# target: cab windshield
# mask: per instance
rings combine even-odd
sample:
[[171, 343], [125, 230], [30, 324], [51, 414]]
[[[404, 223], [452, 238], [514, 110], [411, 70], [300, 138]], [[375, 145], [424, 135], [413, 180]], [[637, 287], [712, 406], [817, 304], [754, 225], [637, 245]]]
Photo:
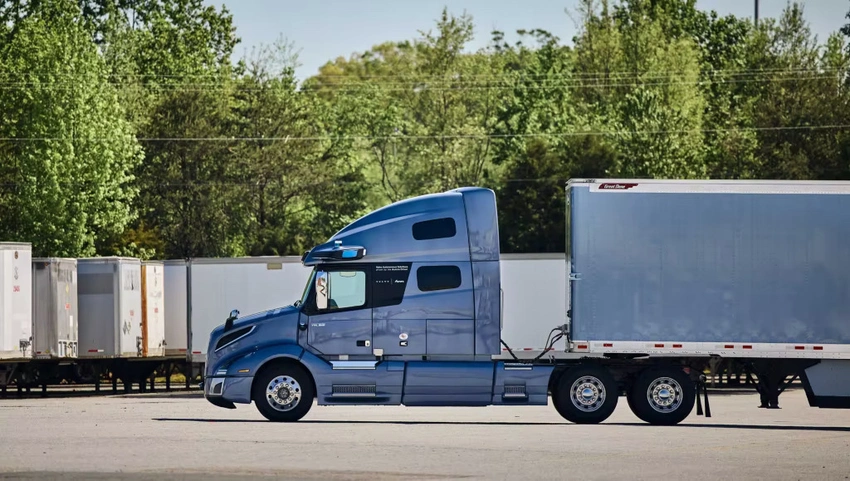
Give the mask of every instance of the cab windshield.
[[309, 294], [310, 288], [314, 280], [316, 271], [315, 272], [315, 268], [310, 274], [309, 278], [308, 278], [303, 291], [301, 297], [296, 304], [296, 306], [300, 306], [305, 303]]

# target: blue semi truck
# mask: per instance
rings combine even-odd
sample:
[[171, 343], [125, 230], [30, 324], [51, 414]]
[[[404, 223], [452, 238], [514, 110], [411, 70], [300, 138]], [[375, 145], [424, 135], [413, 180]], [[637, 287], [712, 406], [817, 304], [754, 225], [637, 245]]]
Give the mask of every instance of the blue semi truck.
[[[207, 401], [225, 409], [253, 402], [267, 420], [283, 422], [300, 420], [315, 405], [387, 405], [430, 406], [547, 405], [550, 400], [561, 417], [575, 423], [600, 423], [610, 416], [623, 396], [634, 414], [649, 424], [677, 425], [694, 411], [710, 413], [703, 372], [717, 361], [733, 360], [752, 376], [764, 408], [778, 408], [778, 395], [799, 377], [812, 407], [850, 408], [850, 182], [713, 181], [574, 179], [565, 186], [568, 290], [564, 319], [538, 319], [531, 304], [522, 322], [547, 341], [538, 352], [514, 352], [502, 339], [499, 226], [494, 191], [472, 186], [396, 202], [363, 216], [302, 256], [303, 264], [314, 268], [301, 298], [291, 305], [242, 317], [235, 311], [210, 336], [203, 388]], [[566, 349], [552, 349], [558, 340], [564, 340]], [[530, 282], [549, 283], [545, 276]]]

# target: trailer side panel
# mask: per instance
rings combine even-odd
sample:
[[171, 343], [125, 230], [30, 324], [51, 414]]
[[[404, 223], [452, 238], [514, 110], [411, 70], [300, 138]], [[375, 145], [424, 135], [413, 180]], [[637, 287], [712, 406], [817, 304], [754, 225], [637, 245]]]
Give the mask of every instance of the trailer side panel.
[[781, 183], [771, 189], [762, 184], [749, 190], [744, 183], [725, 190], [700, 188], [700, 184], [685, 184], [678, 190], [670, 187], [641, 189], [640, 185], [623, 184], [608, 191], [597, 184], [573, 184], [571, 190], [570, 255], [575, 279], [572, 283], [572, 339], [641, 342], [667, 340], [702, 343], [734, 341], [747, 343], [840, 345], [850, 343], [850, 203], [850, 196], [836, 189], [826, 192], [785, 189]]

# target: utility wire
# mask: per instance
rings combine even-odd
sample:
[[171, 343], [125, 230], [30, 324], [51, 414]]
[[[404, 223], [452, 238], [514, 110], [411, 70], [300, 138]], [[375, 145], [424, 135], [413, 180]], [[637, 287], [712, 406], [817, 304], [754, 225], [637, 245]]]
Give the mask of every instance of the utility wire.
[[[371, 140], [424, 140], [447, 139], [492, 139], [515, 138], [551, 138], [585, 136], [610, 136], [643, 134], [654, 135], [741, 132], [765, 132], [850, 129], [850, 124], [829, 124], [827, 125], [812, 125], [769, 127], [746, 127], [703, 129], [637, 130], [601, 131], [583, 131], [548, 133], [506, 134], [474, 134], [386, 135], [315, 136], [250, 137], [141, 137], [135, 140], [142, 142], [226, 142], [249, 141], [253, 142], [270, 141], [308, 141]], [[84, 142], [114, 141], [110, 138], [60, 137], [0, 137], [0, 141], [5, 142], [67, 141]]]
[[[174, 188], [199, 187], [203, 188], [224, 187], [259, 187], [268, 188], [280, 185], [292, 185], [292, 181], [239, 182], [235, 181], [193, 181], [189, 182], [135, 182], [130, 185], [149, 190], [153, 187]], [[570, 179], [566, 178], [531, 178], [497, 179], [493, 182], [504, 183], [565, 183]], [[65, 181], [51, 182], [50, 185], [64, 186], [99, 186], [98, 182]], [[318, 187], [336, 185], [363, 184], [363, 181], [336, 180], [332, 181], [322, 182], [312, 187]], [[32, 182], [0, 182], [0, 188], [16, 187], [28, 185], [38, 184], [40, 179], [36, 179]], [[374, 182], [377, 186], [380, 182]]]
[[[353, 72], [334, 74], [323, 74], [317, 73], [313, 78], [345, 78], [378, 79], [409, 78], [418, 80], [432, 78], [436, 79], [467, 78], [547, 78], [557, 74], [550, 73], [532, 74], [520, 71], [488, 73], [483, 74], [451, 72], [439, 74], [404, 73], [394, 74], [381, 74], [361, 75]], [[757, 68], [739, 69], [735, 68], [700, 70], [700, 75], [728, 75], [778, 73], [794, 73], [840, 71], [844, 69], [835, 67], [776, 67], [772, 68]], [[563, 74], [575, 77], [606, 78], [632, 78], [639, 77], [649, 74], [657, 76], [671, 76], [691, 73], [685, 70], [660, 70], [649, 72], [637, 73], [633, 70], [622, 70], [620, 71], [598, 71], [576, 72], [567, 71]], [[210, 74], [152, 74], [112, 73], [93, 75], [98, 77], [157, 78], [167, 78], [172, 79], [195, 78], [229, 79], [238, 78], [252, 78], [251, 74], [231, 75], [218, 73]], [[88, 77], [93, 76], [91, 72], [69, 73], [43, 72], [30, 72], [16, 75], [22, 77]]]
[[[809, 74], [817, 76], [846, 72], [847, 68], [835, 67], [812, 69], [807, 68], [795, 69], [779, 69], [772, 71], [729, 71], [723, 74], [694, 71], [669, 72], [659, 71], [616, 74], [601, 72], [590, 73], [571, 72], [530, 75], [522, 72], [504, 72], [496, 75], [478, 76], [448, 76], [434, 77], [412, 74], [405, 79], [388, 82], [368, 81], [353, 75], [339, 78], [350, 79], [342, 82], [318, 83], [323, 86], [334, 85], [406, 85], [412, 82], [426, 82], [432, 80], [444, 82], [477, 83], [486, 83], [494, 81], [514, 81], [533, 79], [540, 79], [552, 82], [582, 82], [592, 80], [637, 80], [675, 78], [690, 75], [712, 78], [743, 77], [751, 78], [784, 75], [798, 75]], [[100, 75], [76, 74], [62, 74], [50, 75], [48, 81], [34, 80], [10, 80], [32, 76], [27, 74], [4, 75], [0, 72], [0, 85], [41, 85], [45, 83], [63, 83], [63, 79], [73, 81], [83, 77], [104, 78]], [[126, 79], [119, 81], [109, 81], [99, 82], [114, 85], [137, 85], [139, 81]], [[232, 77], [222, 76], [218, 80], [251, 80], [255, 78], [248, 76]], [[219, 85], [219, 82], [185, 82], [180, 85]], [[269, 77], [270, 81], [278, 80], [288, 84], [288, 80], [278, 77]], [[324, 80], [330, 77], [321, 77], [315, 80]]]
[[[470, 91], [540, 90], [563, 88], [623, 88], [656, 87], [683, 85], [728, 85], [762, 83], [831, 80], [836, 80], [834, 75], [813, 77], [795, 77], [764, 79], [710, 80], [677, 81], [663, 82], [597, 83], [561, 82], [536, 85], [519, 84], [509, 85], [481, 85], [435, 86], [411, 84], [404, 87], [389, 87], [377, 85], [327, 85], [320, 87], [318, 91], [349, 92], [376, 92], [417, 92], [430, 91], [434, 92], [447, 91], [457, 92]], [[289, 91], [288, 87], [247, 87], [210, 84], [193, 86], [176, 85], [172, 86], [155, 86], [150, 90], [169, 92], [208, 92], [231, 91], [235, 93], [244, 92], [272, 92], [280, 90]], [[78, 91], [80, 86], [68, 84], [61, 86], [49, 85], [3, 86], [0, 82], [0, 90], [12, 91], [23, 90], [35, 87], [39, 90], [62, 91]]]

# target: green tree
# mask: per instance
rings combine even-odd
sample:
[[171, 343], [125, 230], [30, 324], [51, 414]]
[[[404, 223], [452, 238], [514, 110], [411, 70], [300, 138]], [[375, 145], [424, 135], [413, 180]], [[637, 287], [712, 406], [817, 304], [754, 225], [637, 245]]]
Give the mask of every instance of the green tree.
[[323, 242], [342, 225], [365, 213], [365, 193], [367, 187], [351, 134], [355, 133], [359, 115], [357, 99], [346, 95], [338, 95], [332, 103], [313, 90], [298, 91], [294, 74], [295, 59], [288, 44], [279, 43], [260, 50], [247, 64], [246, 74], [238, 80], [236, 95], [237, 105], [234, 114], [234, 137], [242, 139], [233, 146], [240, 177], [249, 190], [243, 198], [250, 213], [248, 251], [252, 254], [298, 254], [318, 243]]
[[[703, 178], [707, 173], [703, 145], [703, 118], [705, 99], [699, 88], [700, 63], [698, 45], [693, 38], [671, 27], [675, 22], [658, 14], [668, 2], [652, 2], [648, 0], [635, 0], [616, 7], [613, 12], [604, 0], [599, 11], [593, 1], [584, 2], [584, 27], [576, 40], [576, 76], [582, 79], [582, 95], [588, 102], [588, 112], [608, 125], [613, 134], [612, 140], [619, 155], [608, 171], [609, 176]], [[683, 11], [678, 8], [670, 11], [680, 15]], [[648, 16], [648, 9], [656, 13]]]
[[27, 13], [16, 20], [0, 50], [1, 80], [4, 85], [15, 87], [0, 90], [0, 104], [4, 106], [3, 120], [0, 124], [0, 138], [12, 140], [0, 141], [0, 163], [4, 168], [4, 177], [14, 185], [14, 196], [5, 198], [6, 213], [0, 220], [0, 237], [33, 242], [35, 255], [86, 256], [95, 254], [97, 244], [123, 230], [135, 216], [132, 208], [137, 192], [132, 171], [141, 159], [141, 150], [128, 123], [115, 91], [108, 82], [107, 70], [80, 19], [78, 7], [71, 0], [33, 3]]
[[153, 113], [147, 146], [148, 155], [139, 171], [143, 210], [142, 219], [149, 225], [156, 228], [165, 244], [165, 255], [169, 257], [211, 257], [244, 255], [244, 220], [242, 199], [248, 190], [239, 183], [238, 161], [231, 151], [233, 143], [222, 139], [226, 137], [233, 94], [218, 88], [217, 90], [202, 90], [176, 91], [165, 96]]
[[472, 39], [473, 20], [469, 15], [454, 16], [444, 9], [433, 31], [423, 32], [413, 41], [379, 45], [369, 51], [346, 60], [341, 58], [323, 67], [319, 75], [309, 81], [308, 86], [333, 99], [338, 95], [356, 93], [363, 99], [363, 135], [370, 140], [367, 151], [372, 161], [368, 171], [370, 178], [378, 179], [387, 200], [396, 200], [414, 195], [448, 189], [462, 185], [486, 183], [495, 177], [492, 161], [492, 140], [488, 135], [496, 121], [496, 112], [503, 92], [492, 78], [499, 73], [498, 58], [485, 51], [465, 53], [464, 49]]
[[235, 255], [245, 251], [244, 218], [236, 215], [242, 208], [240, 194], [244, 188], [235, 179], [232, 146], [217, 139], [229, 133], [233, 103], [233, 78], [240, 66], [232, 65], [232, 52], [238, 42], [231, 14], [225, 9], [204, 5], [203, 0], [157, 0], [142, 2], [127, 0], [79, 0], [86, 20], [92, 26], [93, 36], [110, 69], [111, 80], [118, 88], [129, 120], [143, 140], [148, 155], [136, 172], [143, 195], [139, 207], [142, 214], [126, 233], [113, 239], [104, 249], [105, 253], [121, 252], [117, 246], [134, 245], [148, 256], [192, 256]]
[[805, 20], [802, 5], [791, 2], [777, 21], [766, 19], [749, 41], [747, 60], [751, 69], [763, 72], [759, 81], [749, 83], [744, 93], [753, 100], [751, 115], [759, 128], [757, 153], [761, 177], [791, 179], [825, 179], [846, 178], [848, 174], [846, 151], [847, 137], [843, 130], [834, 128], [848, 123], [848, 93], [846, 80], [849, 62], [844, 39], [837, 35], [830, 36], [825, 45], [820, 45]]

